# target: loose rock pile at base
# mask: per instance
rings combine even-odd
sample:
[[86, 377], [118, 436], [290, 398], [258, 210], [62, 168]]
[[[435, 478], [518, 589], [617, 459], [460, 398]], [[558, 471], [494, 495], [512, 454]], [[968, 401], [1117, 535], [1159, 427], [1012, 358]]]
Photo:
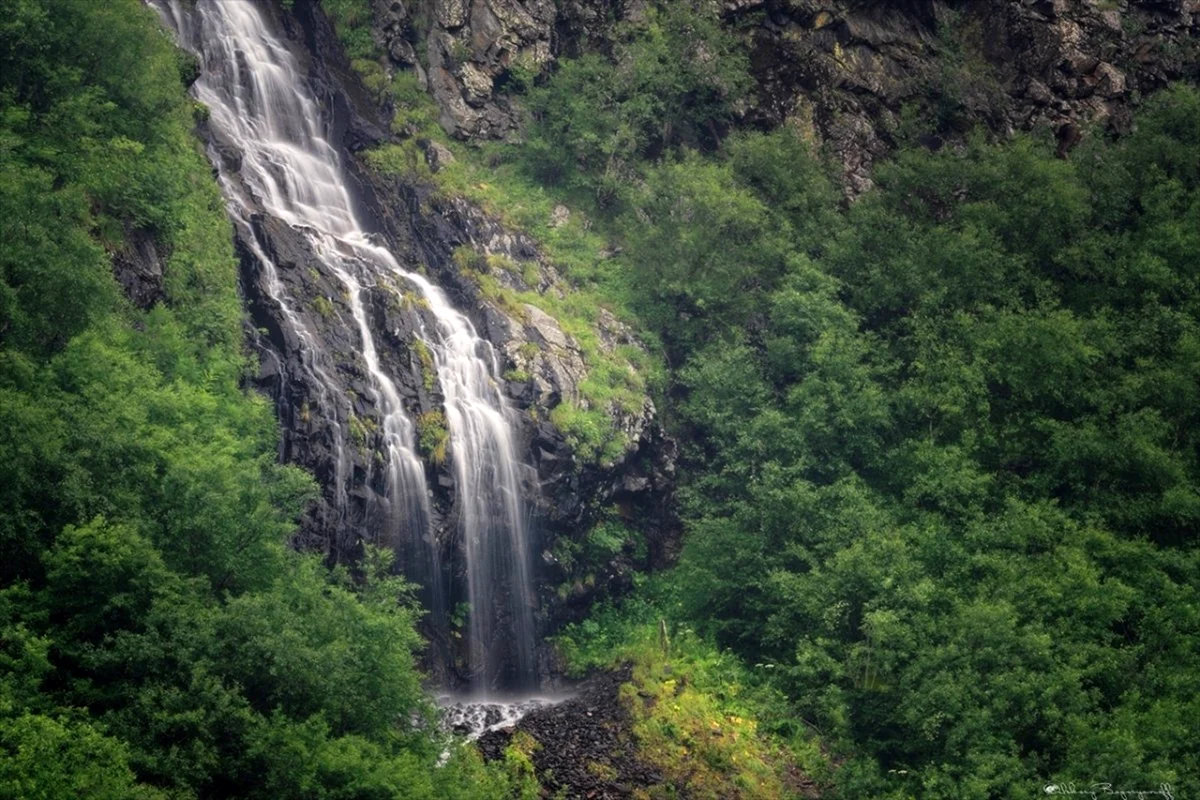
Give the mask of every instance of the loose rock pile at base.
[[479, 746], [487, 760], [499, 759], [517, 729], [526, 733], [541, 745], [531, 755], [539, 779], [548, 797], [562, 791], [569, 797], [602, 800], [633, 797], [635, 790], [662, 784], [662, 776], [656, 769], [638, 759], [630, 731], [631, 720], [619, 701], [618, 688], [631, 679], [630, 668], [626, 667], [616, 671], [597, 675], [578, 687], [576, 697], [558, 704], [537, 709], [526, 715], [512, 728], [490, 732], [479, 739]]

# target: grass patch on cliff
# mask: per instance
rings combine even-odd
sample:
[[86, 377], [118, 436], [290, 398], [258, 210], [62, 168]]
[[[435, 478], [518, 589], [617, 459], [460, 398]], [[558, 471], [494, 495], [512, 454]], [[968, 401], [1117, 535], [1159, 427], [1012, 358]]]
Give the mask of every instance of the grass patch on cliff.
[[365, 86], [379, 101], [388, 97], [390, 80], [387, 69], [383, 64], [382, 53], [375, 43], [371, 29], [372, 8], [369, 0], [319, 0], [322, 8], [331, 21], [354, 70], [359, 74]]
[[417, 418], [418, 440], [420, 449], [432, 463], [438, 466], [444, 465], [448, 458], [448, 450], [450, 437], [443, 411], [435, 410], [423, 413]]

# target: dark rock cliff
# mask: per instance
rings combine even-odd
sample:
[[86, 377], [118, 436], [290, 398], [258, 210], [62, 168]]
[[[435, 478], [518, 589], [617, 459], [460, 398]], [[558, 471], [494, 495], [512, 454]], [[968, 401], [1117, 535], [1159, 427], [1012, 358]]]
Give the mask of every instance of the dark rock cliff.
[[1042, 127], [1053, 130], [1065, 154], [1089, 125], [1098, 124], [1121, 132], [1128, 128], [1131, 106], [1142, 96], [1196, 69], [1200, 5], [1192, 0], [971, 0], [952, 3], [911, 0], [894, 3], [793, 1], [743, 4], [729, 15], [762, 15], [751, 35], [753, 61], [761, 89], [755, 112], [763, 122], [797, 124], [828, 144], [841, 162], [851, 193], [869, 187], [871, 163], [909, 135], [934, 148], [979, 124], [1001, 135]]
[[[746, 105], [744, 123], [759, 126], [793, 125], [830, 148], [842, 165], [850, 195], [870, 187], [870, 165], [908, 135], [936, 147], [980, 123], [1000, 135], [1044, 126], [1052, 130], [1066, 152], [1090, 124], [1125, 130], [1131, 103], [1172, 80], [1200, 74], [1200, 3], [1192, 0], [722, 0], [719, 13], [748, 41], [758, 92]], [[416, 68], [440, 107], [445, 128], [461, 138], [508, 137], [518, 132], [512, 101], [503, 90], [513, 70], [548, 70], [556, 57], [603, 47], [615, 21], [637, 18], [646, 4], [637, 0], [577, 0], [552, 4], [544, 0], [434, 0], [426, 15], [408, 14], [397, 0], [376, 0], [376, 35], [397, 68]]]

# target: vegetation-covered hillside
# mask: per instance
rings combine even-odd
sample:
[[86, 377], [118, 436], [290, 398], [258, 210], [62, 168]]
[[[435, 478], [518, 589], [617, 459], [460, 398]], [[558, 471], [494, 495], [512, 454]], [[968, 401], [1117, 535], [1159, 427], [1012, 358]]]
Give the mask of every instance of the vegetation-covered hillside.
[[[780, 797], [801, 791], [796, 765], [816, 776], [826, 797], [1026, 799], [1057, 783], [1200, 794], [1200, 244], [1200, 91], [1181, 84], [1144, 101], [1128, 137], [1090, 136], [1064, 160], [1047, 132], [994, 141], [980, 134], [931, 151], [912, 142], [875, 169], [875, 189], [847, 204], [823, 153], [792, 129], [739, 130], [737, 104], [750, 85], [747, 55], [706, 4], [675, 0], [617, 28], [612, 41], [539, 77], [515, 71], [506, 89], [527, 115], [519, 143], [469, 147], [448, 140], [412, 73], [387, 74], [370, 31], [366, 0], [324, 2], [374, 92], [397, 109], [393, 141], [366, 155], [368, 164], [466, 196], [534, 234], [579, 291], [552, 308], [582, 335], [602, 306], [639, 325], [654, 356], [629, 383], [654, 387], [681, 452], [679, 497], [685, 537], [679, 563], [560, 635], [560, 650], [575, 671], [630, 662], [628, 735], [661, 779], [645, 797]], [[253, 797], [270, 798], [539, 797], [527, 739], [490, 764], [435, 732], [415, 662], [419, 609], [385, 553], [369, 550], [355, 576], [285, 546], [313, 485], [301, 471], [277, 464], [271, 408], [242, 385], [248, 372], [230, 226], [192, 128], [204, 113], [185, 94], [198, 65], [177, 51], [139, 0], [0, 0], [0, 798]], [[601, 454], [610, 443], [593, 410], [563, 406], [557, 420], [582, 450]], [[133, 300], [116, 280], [151, 252], [160, 272]], [[628, 365], [596, 362], [587, 400], [605, 402]], [[611, 525], [578, 558], [600, 562], [631, 544]], [[432, 173], [416, 143], [430, 137], [455, 150], [457, 162]], [[549, 226], [546, 214], [560, 203], [572, 208], [570, 224]]]
[[[1194, 537], [1200, 517], [1200, 349], [1200, 92], [1180, 85], [1144, 104], [1132, 135], [1115, 142], [1096, 134], [1063, 161], [1046, 134], [991, 143], [979, 135], [959, 147], [903, 149], [876, 171], [877, 188], [843, 209], [813, 148], [789, 131], [732, 134], [700, 154], [683, 140], [621, 150], [648, 153], [610, 206], [613, 231], [623, 241], [640, 318], [660, 336], [673, 371], [667, 402], [686, 457], [681, 494], [686, 535], [680, 566], [654, 583], [651, 606], [629, 600], [625, 624], [609, 614], [568, 634], [567, 643], [593, 651], [648, 636], [628, 620], [665, 618], [705, 633], [788, 699], [783, 720], [767, 707], [781, 735], [806, 729], [834, 754], [830, 791], [841, 797], [1033, 797], [1052, 782], [1197, 792], [1200, 678], [1200, 558]], [[557, 152], [578, 151], [581, 128], [608, 108], [581, 100], [575, 63], [534, 94], [542, 115], [535, 145]], [[622, 85], [620, 59], [586, 80], [589, 86]], [[570, 86], [570, 117], [556, 117], [559, 80]], [[590, 182], [602, 188], [606, 167], [592, 167]]]

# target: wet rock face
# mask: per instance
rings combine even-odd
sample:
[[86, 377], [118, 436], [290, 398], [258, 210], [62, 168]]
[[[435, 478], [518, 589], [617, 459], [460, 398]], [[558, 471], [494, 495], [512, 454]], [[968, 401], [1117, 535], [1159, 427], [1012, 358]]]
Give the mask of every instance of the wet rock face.
[[[551, 317], [532, 307], [502, 309], [487, 300], [453, 257], [460, 248], [536, 266], [536, 270], [505, 272], [499, 278], [516, 291], [564, 292], [554, 269], [528, 237], [508, 230], [467, 202], [434, 197], [427, 188], [383, 178], [363, 168], [349, 153], [385, 138], [387, 127], [355, 79], [328, 24], [311, 3], [299, 2], [281, 21], [310, 52], [310, 79], [334, 107], [334, 137], [345, 145], [352, 187], [362, 214], [404, 269], [422, 273], [438, 284], [495, 349], [503, 389], [518, 414], [517, 449], [530, 467], [524, 488], [541, 554], [559, 537], [586, 534], [602, 511], [616, 504], [639, 511], [651, 558], [665, 559], [677, 537], [669, 500], [673, 478], [673, 448], [660, 431], [652, 402], [616, 420], [631, 442], [624, 457], [609, 465], [583, 463], [548, 419], [550, 411], [563, 400], [578, 401], [587, 370], [578, 346]], [[431, 601], [427, 633], [433, 645], [426, 667], [443, 685], [454, 686], [465, 677], [465, 637], [453, 636], [446, 620], [466, 597], [464, 550], [457, 512], [453, 457], [437, 458], [422, 444], [433, 530], [423, 542], [411, 534], [389, 498], [381, 409], [361, 352], [360, 334], [344, 286], [312, 251], [309, 237], [261, 213], [236, 230], [242, 265], [241, 284], [248, 310], [247, 336], [261, 367], [252, 383], [275, 401], [282, 427], [280, 458], [311, 470], [321, 487], [321, 498], [303, 522], [295, 545], [325, 553], [331, 562], [355, 563], [365, 543], [395, 547], [402, 566], [418, 584], [451, 587], [439, 611]], [[422, 353], [417, 330], [434, 324], [414, 287], [379, 279], [364, 288], [361, 295], [381, 366], [394, 382], [408, 417], [418, 424], [441, 411], [443, 403], [428, 352]], [[543, 634], [579, 613], [577, 597], [566, 605], [549, 587], [553, 566], [538, 561], [538, 629]], [[612, 317], [602, 320], [602, 338], [610, 348], [633, 343], [632, 333]], [[211, 154], [231, 169], [236, 169], [236, 152], [208, 133]], [[442, 567], [436, 576], [421, 573], [430, 546]], [[543, 675], [552, 671], [549, 652], [537, 654]], [[431, 161], [443, 163], [452, 155], [429, 147]], [[276, 267], [272, 275], [263, 270], [260, 254]]]
[[[547, 549], [558, 536], [584, 533], [594, 524], [598, 510], [616, 505], [628, 508], [647, 538], [650, 561], [661, 565], [673, 555], [678, 533], [670, 499], [674, 481], [675, 448], [659, 426], [655, 405], [647, 398], [638, 414], [609, 409], [615, 427], [629, 444], [623, 458], [612, 464], [587, 463], [579, 459], [549, 419], [549, 412], [562, 401], [581, 402], [579, 386], [589, 374], [579, 347], [552, 316], [529, 304], [517, 309], [498, 309], [481, 296], [477, 284], [458, 267], [453, 254], [462, 247], [515, 264], [534, 265], [534, 270], [494, 270], [493, 275], [503, 286], [520, 292], [559, 293], [567, 290], [554, 268], [528, 236], [507, 229], [463, 199], [442, 199], [427, 190], [365, 172], [360, 173], [383, 227], [393, 239], [410, 229], [413, 257], [420, 262], [496, 348], [505, 391], [521, 418], [523, 450], [536, 470], [540, 487], [533, 512], [544, 536], [538, 551]], [[632, 332], [608, 312], [600, 314], [599, 331], [602, 346], [609, 349], [638, 344]], [[547, 590], [544, 604], [553, 623], [576, 617]]]

